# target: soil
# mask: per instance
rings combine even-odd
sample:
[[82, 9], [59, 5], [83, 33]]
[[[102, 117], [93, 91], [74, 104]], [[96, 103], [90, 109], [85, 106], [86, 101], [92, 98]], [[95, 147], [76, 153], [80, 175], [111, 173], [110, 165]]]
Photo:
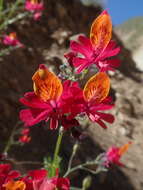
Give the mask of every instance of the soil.
[[[68, 51], [70, 38], [79, 33], [87, 34], [89, 30], [92, 21], [101, 11], [101, 7], [85, 7], [78, 0], [62, 1], [49, 0], [45, 2], [46, 8], [43, 16], [41, 20], [37, 22], [27, 19], [12, 25], [7, 31], [17, 31], [20, 40], [25, 44], [25, 48], [13, 51], [8, 55], [2, 58], [0, 62], [0, 116], [0, 136], [1, 140], [0, 147], [1, 153], [11, 132], [12, 128], [19, 122], [18, 112], [23, 108], [18, 99], [26, 92], [32, 90], [32, 84], [31, 77], [37, 68], [39, 64], [43, 63], [53, 68], [55, 72], [59, 72], [59, 66], [63, 60], [63, 54]], [[75, 159], [75, 163], [80, 162], [95, 156], [100, 152], [107, 150], [111, 145], [122, 145], [130, 141], [132, 142], [130, 149], [124, 156], [122, 161], [126, 166], [121, 168], [115, 167], [108, 172], [100, 175], [96, 177], [92, 175], [93, 181], [93, 185], [91, 189], [96, 190], [108, 189], [113, 190], [143, 190], [143, 145], [142, 141], [143, 133], [142, 119], [143, 113], [143, 103], [142, 99], [143, 95], [142, 82], [143, 77], [141, 72], [137, 70], [130, 51], [124, 48], [119, 39], [114, 34], [114, 37], [122, 48], [121, 56], [122, 64], [119, 70], [114, 73], [110, 73], [112, 81], [112, 89], [111, 93], [114, 97], [116, 106], [111, 112], [115, 115], [116, 119], [115, 123], [106, 130], [87, 122], [83, 126], [86, 130], [87, 137], [80, 143], [80, 149]], [[55, 131], [50, 131], [45, 123], [41, 123], [31, 129], [32, 141], [28, 144], [21, 147], [15, 146], [9, 151], [9, 156], [14, 159], [14, 166], [24, 172], [28, 169], [32, 169], [40, 167], [44, 156], [53, 152], [57, 134]], [[67, 134], [63, 140], [62, 155], [66, 164], [71, 152], [71, 148], [74, 143], [74, 139]], [[80, 186], [82, 179], [86, 176], [85, 172], [80, 171], [72, 176], [72, 184]]]

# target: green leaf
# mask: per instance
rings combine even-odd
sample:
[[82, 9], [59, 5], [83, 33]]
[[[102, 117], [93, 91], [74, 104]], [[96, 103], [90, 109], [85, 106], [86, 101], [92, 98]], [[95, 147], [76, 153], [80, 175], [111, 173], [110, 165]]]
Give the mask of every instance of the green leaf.
[[47, 157], [45, 157], [44, 160], [44, 167], [48, 172], [48, 177], [52, 177], [56, 175], [56, 170], [57, 168], [60, 169], [60, 164], [62, 159], [60, 158], [62, 157], [57, 156], [55, 161], [53, 165], [53, 161], [51, 157], [49, 156]]
[[56, 172], [57, 167], [60, 171], [60, 165], [62, 158], [58, 156], [57, 156], [55, 160], [55, 161], [52, 166], [54, 171], [55, 174]]
[[50, 156], [46, 157], [44, 157], [44, 167], [48, 172], [48, 176], [51, 169], [52, 165], [52, 160]]

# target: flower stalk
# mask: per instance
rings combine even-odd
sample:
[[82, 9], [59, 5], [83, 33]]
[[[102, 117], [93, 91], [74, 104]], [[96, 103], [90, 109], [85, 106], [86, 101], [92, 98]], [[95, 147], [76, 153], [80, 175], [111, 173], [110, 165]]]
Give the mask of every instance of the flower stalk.
[[58, 138], [56, 144], [54, 155], [53, 159], [52, 168], [52, 176], [55, 176], [56, 175], [56, 171], [57, 167], [56, 168], [57, 164], [57, 161], [58, 163], [60, 149], [63, 135], [64, 133], [64, 128], [61, 126], [59, 130], [59, 133]]
[[15, 142], [14, 139], [14, 135], [18, 132], [16, 130], [19, 125], [21, 122], [17, 122], [13, 129], [12, 130], [12, 131], [6, 145], [4, 149], [3, 154], [6, 154], [6, 156], [8, 152], [12, 145], [17, 144], [19, 144], [19, 142]]
[[79, 165], [76, 166], [72, 168], [69, 168], [65, 174], [64, 173], [64, 177], [67, 177], [68, 176], [73, 172], [80, 169], [80, 170], [84, 170], [89, 172], [93, 174], [97, 174], [101, 172], [103, 170], [99, 170], [99, 169], [95, 171], [91, 169], [89, 169], [86, 167], [93, 165], [98, 165], [100, 161], [101, 157], [100, 154], [99, 157], [98, 155], [96, 159], [92, 161], [88, 161]]
[[76, 143], [73, 147], [72, 153], [70, 159], [69, 158], [68, 168], [65, 174], [66, 176], [71, 170], [73, 159], [78, 149], [78, 143]]

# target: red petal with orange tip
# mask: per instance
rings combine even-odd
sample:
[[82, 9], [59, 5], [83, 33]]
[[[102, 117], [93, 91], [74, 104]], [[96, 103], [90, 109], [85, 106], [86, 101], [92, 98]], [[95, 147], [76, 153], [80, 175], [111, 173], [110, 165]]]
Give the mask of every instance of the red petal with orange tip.
[[103, 11], [93, 22], [91, 27], [90, 34], [90, 40], [93, 46], [94, 46], [99, 49], [104, 49], [108, 44], [111, 38], [112, 34], [112, 24], [111, 19], [108, 13], [106, 12], [108, 11]]
[[45, 66], [46, 65], [41, 64], [39, 67], [38, 71], [36, 71], [32, 78], [33, 82], [34, 91], [37, 96], [44, 101], [52, 100], [56, 100], [61, 96], [63, 89], [63, 88], [62, 84], [59, 78], [53, 73], [48, 70]]
[[107, 74], [103, 72], [99, 72], [101, 73], [98, 73], [89, 79], [86, 84], [83, 91], [83, 95], [85, 100], [88, 101], [94, 101], [95, 103], [99, 103], [107, 97], [110, 89], [110, 80]]

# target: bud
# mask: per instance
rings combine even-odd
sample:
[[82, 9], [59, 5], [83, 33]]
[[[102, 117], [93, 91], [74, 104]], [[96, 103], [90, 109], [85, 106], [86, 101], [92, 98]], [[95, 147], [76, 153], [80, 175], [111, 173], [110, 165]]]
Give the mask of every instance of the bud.
[[79, 148], [79, 144], [77, 142], [73, 147], [73, 154], [75, 154], [76, 153], [78, 148]]
[[85, 177], [82, 183], [82, 189], [84, 190], [88, 189], [91, 185], [92, 180], [91, 176], [87, 176], [86, 179]]
[[62, 125], [59, 130], [59, 133], [62, 134], [64, 133], [64, 127]]

